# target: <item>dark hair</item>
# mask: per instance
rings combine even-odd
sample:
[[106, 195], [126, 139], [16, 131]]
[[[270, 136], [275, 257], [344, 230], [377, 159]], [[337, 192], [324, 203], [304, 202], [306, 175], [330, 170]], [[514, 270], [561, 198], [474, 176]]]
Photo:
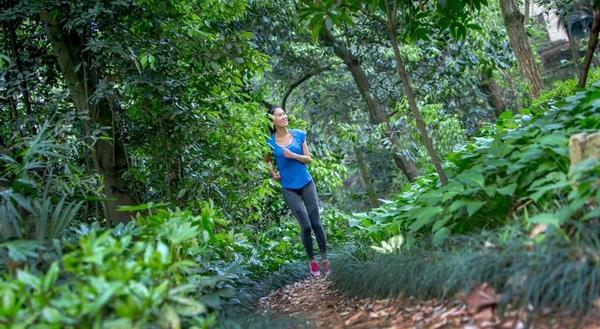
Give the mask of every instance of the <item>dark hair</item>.
[[276, 105], [274, 105], [267, 111], [267, 115], [269, 119], [270, 124], [269, 125], [269, 130], [271, 134], [275, 133], [276, 131], [274, 126], [272, 123], [272, 119], [273, 113], [275, 109], [279, 108], [284, 109], [280, 106]]

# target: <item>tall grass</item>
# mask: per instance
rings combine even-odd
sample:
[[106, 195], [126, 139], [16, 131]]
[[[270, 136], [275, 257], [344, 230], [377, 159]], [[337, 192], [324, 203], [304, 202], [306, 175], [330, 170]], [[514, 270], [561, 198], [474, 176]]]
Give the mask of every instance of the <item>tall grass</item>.
[[334, 270], [331, 276], [335, 287], [352, 296], [385, 298], [411, 296], [422, 299], [436, 298], [443, 299], [453, 298], [456, 293], [469, 290], [476, 284], [487, 282], [502, 294], [501, 306], [528, 307], [536, 311], [546, 308], [587, 312], [595, 299], [600, 298], [600, 225], [595, 224], [579, 230], [578, 237], [568, 237], [561, 231], [557, 230], [532, 239], [516, 231], [509, 233], [485, 233], [475, 236], [454, 237], [441, 248], [433, 248], [423, 244], [415, 245], [412, 249], [395, 254], [370, 254], [366, 257], [356, 257], [358, 253], [350, 250], [331, 259]]

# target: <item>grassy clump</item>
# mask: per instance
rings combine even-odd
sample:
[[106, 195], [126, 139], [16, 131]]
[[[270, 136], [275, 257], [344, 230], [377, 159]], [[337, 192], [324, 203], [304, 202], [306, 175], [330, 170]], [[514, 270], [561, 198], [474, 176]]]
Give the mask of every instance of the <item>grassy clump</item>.
[[455, 237], [439, 248], [416, 244], [409, 250], [394, 254], [364, 254], [360, 257], [358, 252], [352, 250], [331, 259], [334, 269], [331, 276], [335, 286], [345, 293], [352, 296], [385, 298], [390, 297], [412, 296], [421, 299], [437, 298], [441, 299], [452, 298], [459, 292], [468, 290], [478, 283], [489, 282], [502, 296], [501, 305], [515, 307], [532, 307], [534, 311], [549, 308], [586, 312], [600, 295], [600, 226], [590, 225], [584, 229], [579, 229], [576, 237], [569, 237], [558, 229], [532, 239], [516, 231], [511, 233], [489, 233], [468, 237]]
[[249, 280], [241, 284], [235, 298], [231, 300], [224, 307], [219, 322], [220, 328], [229, 328], [233, 329], [244, 328], [251, 328], [255, 329], [264, 328], [289, 328], [291, 324], [296, 324], [291, 327], [299, 327], [304, 321], [298, 318], [287, 316], [280, 316], [276, 318], [270, 318], [269, 315], [260, 315], [255, 313], [258, 300], [272, 292], [286, 285], [302, 279], [307, 276], [306, 265], [302, 262], [295, 262], [281, 267], [279, 270], [274, 272], [258, 281]]

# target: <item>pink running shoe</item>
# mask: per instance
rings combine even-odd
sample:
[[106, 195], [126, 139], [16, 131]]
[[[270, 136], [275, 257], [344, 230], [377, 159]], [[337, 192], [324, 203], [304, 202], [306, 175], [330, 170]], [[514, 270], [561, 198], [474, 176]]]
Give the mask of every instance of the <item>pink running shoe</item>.
[[319, 277], [320, 275], [319, 267], [316, 261], [312, 260], [311, 259], [309, 266], [309, 271], [311, 276], [314, 277]]
[[327, 259], [323, 259], [321, 262], [322, 267], [324, 275], [328, 275], [330, 271], [330, 265], [328, 260]]

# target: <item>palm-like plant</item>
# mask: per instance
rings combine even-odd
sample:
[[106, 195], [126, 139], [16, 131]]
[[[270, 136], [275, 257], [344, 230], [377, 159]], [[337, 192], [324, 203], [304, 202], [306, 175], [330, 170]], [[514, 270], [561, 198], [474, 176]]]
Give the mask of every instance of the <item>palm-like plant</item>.
[[77, 215], [83, 204], [82, 200], [75, 200], [74, 189], [64, 188], [69, 182], [65, 181], [65, 176], [55, 175], [56, 171], [68, 171], [67, 159], [77, 152], [74, 146], [61, 141], [66, 131], [60, 123], [54, 129], [46, 122], [41, 128], [38, 134], [32, 137], [14, 141], [6, 153], [0, 155], [0, 264], [6, 265], [16, 262], [38, 262], [40, 257], [47, 258], [47, 251], [59, 252], [57, 240], [61, 238], [65, 230]]

